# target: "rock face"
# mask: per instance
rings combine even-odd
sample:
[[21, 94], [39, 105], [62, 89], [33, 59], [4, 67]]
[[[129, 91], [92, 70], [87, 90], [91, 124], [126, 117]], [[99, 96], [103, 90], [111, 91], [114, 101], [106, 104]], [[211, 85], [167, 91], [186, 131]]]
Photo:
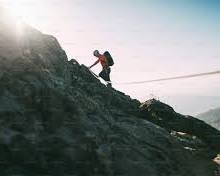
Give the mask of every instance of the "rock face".
[[214, 127], [219, 130], [220, 130], [220, 108], [215, 108], [217, 109], [213, 109], [204, 113], [197, 115], [196, 117], [206, 122]]
[[199, 158], [200, 164], [204, 158], [211, 159], [216, 157], [219, 152], [220, 148], [220, 133], [219, 131], [200, 120], [190, 116], [185, 116], [175, 112], [173, 108], [159, 101], [153, 99], [147, 101], [140, 106], [140, 110], [142, 118], [144, 118], [153, 123], [165, 129], [183, 145], [185, 149], [190, 151], [194, 156], [195, 158]]
[[[146, 176], [208, 176], [212, 176], [216, 167], [210, 155], [201, 155], [207, 152], [216, 151], [219, 144], [214, 144], [211, 135], [217, 136], [218, 131], [199, 121], [205, 129], [202, 129], [201, 134], [185, 127], [181, 127], [182, 131], [200, 137], [197, 142], [189, 136], [183, 144], [177, 135], [170, 134], [171, 130], [177, 130], [171, 124], [170, 116], [178, 126], [175, 117], [179, 118], [182, 115], [173, 116], [174, 112], [172, 108], [159, 102], [155, 106], [154, 102], [146, 106], [124, 94], [113, 89], [106, 88], [99, 80], [92, 76], [86, 67], [78, 64], [75, 60], [68, 61], [66, 55], [55, 38], [35, 30], [28, 26], [22, 26], [22, 35], [14, 33], [14, 23], [8, 25], [0, 16], [0, 71], [0, 168], [0, 172], [2, 176], [13, 175], [29, 176], [34, 175], [49, 175], [104, 176]], [[192, 152], [185, 148], [186, 143], [191, 146], [194, 141], [197, 151], [204, 147], [206, 152]], [[152, 120], [158, 112], [164, 120], [161, 124], [156, 120]], [[180, 119], [181, 123], [190, 123]]]
[[220, 148], [220, 132], [216, 129], [210, 126], [204, 122], [198, 119], [194, 118], [190, 116], [186, 116], [176, 113], [173, 109], [173, 108], [165, 104], [160, 102], [153, 99], [146, 102], [141, 105], [140, 109], [143, 114], [143, 116], [146, 116], [146, 119], [168, 130], [169, 131], [174, 131], [181, 132], [196, 136], [206, 143], [215, 150], [218, 151]]

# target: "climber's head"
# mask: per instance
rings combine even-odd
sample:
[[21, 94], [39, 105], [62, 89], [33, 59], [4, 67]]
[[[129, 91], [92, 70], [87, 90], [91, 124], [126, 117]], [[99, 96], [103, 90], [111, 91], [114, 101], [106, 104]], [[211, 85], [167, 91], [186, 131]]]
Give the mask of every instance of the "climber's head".
[[93, 53], [94, 56], [98, 57], [100, 54], [98, 50], [95, 50]]

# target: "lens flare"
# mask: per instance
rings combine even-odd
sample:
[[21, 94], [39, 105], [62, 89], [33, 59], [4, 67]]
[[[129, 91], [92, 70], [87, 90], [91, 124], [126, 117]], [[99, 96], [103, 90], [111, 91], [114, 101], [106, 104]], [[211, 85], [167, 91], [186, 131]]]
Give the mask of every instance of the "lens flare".
[[[22, 37], [24, 31], [25, 23], [30, 25], [34, 25], [36, 23], [38, 7], [35, 0], [35, 3], [34, 0], [0, 0], [0, 7], [4, 9], [4, 13], [7, 13], [6, 17], [7, 18], [3, 20], [10, 25], [11, 24], [12, 24], [14, 33], [15, 33], [18, 39]], [[40, 0], [37, 2], [39, 3]]]
[[[29, 24], [35, 23], [34, 19], [36, 19], [36, 15], [37, 15], [38, 8], [36, 4], [36, 0], [35, 2], [32, 0], [4, 0], [2, 1], [0, 0], [0, 5], [2, 5], [7, 9], [8, 13], [12, 15], [12, 16], [18, 20], [22, 21]], [[39, 4], [39, 1], [38, 2]]]

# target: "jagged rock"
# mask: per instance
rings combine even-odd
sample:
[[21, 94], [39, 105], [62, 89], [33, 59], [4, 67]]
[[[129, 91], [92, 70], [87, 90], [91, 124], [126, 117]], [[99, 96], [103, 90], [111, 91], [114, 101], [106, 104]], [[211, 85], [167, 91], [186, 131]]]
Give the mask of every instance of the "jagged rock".
[[[49, 175], [54, 176], [58, 175], [95, 176], [103, 175], [108, 176], [124, 175], [129, 176], [141, 175], [155, 176], [159, 175], [168, 176], [212, 176], [215, 169], [214, 162], [206, 158], [198, 158], [183, 147], [182, 143], [161, 127], [150, 122], [142, 117], [139, 107], [141, 103], [118, 91], [107, 88], [89, 72], [85, 66], [78, 64], [76, 60], [69, 61], [55, 38], [41, 33], [27, 26], [23, 26], [23, 36], [18, 36], [20, 43], [15, 43], [15, 34], [9, 34], [14, 30], [7, 26], [7, 36], [4, 27], [5, 23], [1, 23], [0, 38], [0, 62], [1, 68], [0, 87], [0, 172], [2, 176], [13, 175], [29, 176], [34, 175]], [[168, 107], [158, 106], [156, 113], [160, 111], [164, 116], [173, 114], [172, 108]], [[4, 41], [9, 41], [11, 46]]]
[[140, 106], [140, 110], [142, 114], [142, 117], [158, 125], [163, 128], [167, 129], [169, 132], [174, 131], [186, 133], [192, 135], [193, 135], [199, 138], [209, 146], [213, 148], [216, 152], [214, 155], [215, 155], [219, 152], [220, 146], [220, 132], [216, 129], [212, 127], [204, 122], [198, 119], [194, 118], [190, 116], [186, 116], [176, 113], [170, 106], [160, 102], [154, 99], [147, 101]]

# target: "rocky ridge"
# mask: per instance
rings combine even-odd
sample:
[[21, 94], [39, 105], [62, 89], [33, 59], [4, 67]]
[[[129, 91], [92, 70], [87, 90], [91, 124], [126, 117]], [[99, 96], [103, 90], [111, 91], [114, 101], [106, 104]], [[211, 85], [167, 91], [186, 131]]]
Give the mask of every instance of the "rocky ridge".
[[[142, 103], [114, 89], [107, 88], [89, 72], [87, 68], [74, 60], [69, 61], [64, 51], [54, 36], [46, 35], [26, 25], [22, 27], [22, 33], [16, 34], [13, 29], [18, 28], [16, 23], [8, 23], [0, 16], [0, 100], [0, 161], [1, 175], [28, 175], [63, 175], [94, 176], [107, 175], [112, 176], [121, 175], [132, 176], [136, 175], [163, 176], [212, 176], [217, 166], [212, 160], [219, 151], [220, 142], [219, 131], [211, 127], [203, 122], [192, 117], [188, 117], [178, 114], [170, 107], [156, 100], [152, 100]], [[185, 136], [179, 132], [188, 133]]]

